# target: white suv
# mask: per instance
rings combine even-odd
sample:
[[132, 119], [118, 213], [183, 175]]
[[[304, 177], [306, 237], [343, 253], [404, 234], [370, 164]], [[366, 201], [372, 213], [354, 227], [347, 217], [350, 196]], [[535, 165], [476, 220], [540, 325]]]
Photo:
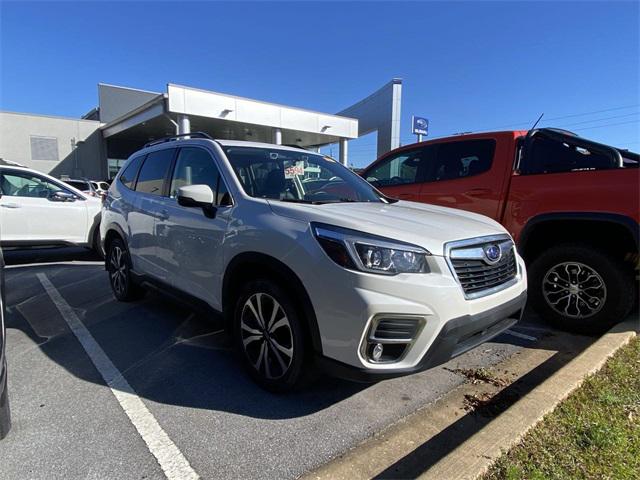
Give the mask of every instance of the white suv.
[[91, 248], [101, 254], [99, 232], [100, 215], [102, 206], [100, 199], [92, 197], [61, 181], [50, 176], [25, 167], [10, 165], [0, 165], [0, 244], [4, 247], [51, 245], [64, 245], [71, 244]]
[[142, 287], [153, 286], [185, 297], [223, 315], [251, 375], [258, 383], [271, 390], [286, 390], [299, 382], [311, 360], [335, 375], [367, 381], [408, 374], [430, 368], [487, 341], [520, 320], [526, 298], [525, 266], [503, 226], [486, 217], [458, 210], [390, 199], [333, 159], [301, 149], [267, 144], [212, 139], [199, 133], [187, 138], [174, 137], [150, 144], [130, 158], [112, 184], [104, 204], [101, 231], [112, 289], [119, 300], [132, 300], [142, 293]]

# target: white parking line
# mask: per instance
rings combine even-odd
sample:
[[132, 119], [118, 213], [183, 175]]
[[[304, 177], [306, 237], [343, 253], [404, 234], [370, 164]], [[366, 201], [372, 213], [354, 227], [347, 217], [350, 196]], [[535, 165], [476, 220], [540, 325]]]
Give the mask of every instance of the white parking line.
[[190, 465], [188, 461], [164, 431], [155, 418], [130, 385], [115, 366], [78, 317], [75, 312], [49, 280], [45, 274], [39, 272], [37, 276], [45, 290], [105, 381], [118, 401], [120, 405], [146, 444], [150, 452], [154, 455], [168, 480], [183, 480], [200, 478]]
[[532, 336], [531, 336], [518, 332], [509, 329], [504, 332], [504, 333], [523, 339], [531, 341], [537, 341], [537, 338]]

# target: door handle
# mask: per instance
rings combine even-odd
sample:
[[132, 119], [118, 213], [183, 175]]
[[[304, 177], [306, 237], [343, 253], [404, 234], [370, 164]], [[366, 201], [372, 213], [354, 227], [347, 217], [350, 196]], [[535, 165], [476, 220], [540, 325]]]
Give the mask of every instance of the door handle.
[[409, 193], [399, 193], [397, 196], [398, 198], [403, 199], [410, 199], [414, 197], [414, 195]]
[[156, 216], [156, 218], [163, 221], [168, 219], [169, 218], [169, 214], [168, 210], [164, 209], [162, 209]]
[[20, 205], [16, 203], [2, 203], [0, 206], [7, 208], [16, 209], [16, 208], [20, 208]]
[[491, 194], [493, 190], [486, 188], [474, 188], [476, 189], [472, 189], [465, 192], [466, 195], [474, 197], [485, 197]]

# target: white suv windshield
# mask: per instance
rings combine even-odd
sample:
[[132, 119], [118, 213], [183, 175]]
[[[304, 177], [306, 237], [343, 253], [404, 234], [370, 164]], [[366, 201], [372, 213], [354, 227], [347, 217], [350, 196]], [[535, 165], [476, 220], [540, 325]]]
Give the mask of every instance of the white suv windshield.
[[298, 151], [251, 147], [224, 147], [225, 152], [246, 193], [253, 197], [273, 199], [283, 201], [318, 204], [344, 202], [385, 202], [384, 198], [368, 183], [333, 159], [302, 150]]

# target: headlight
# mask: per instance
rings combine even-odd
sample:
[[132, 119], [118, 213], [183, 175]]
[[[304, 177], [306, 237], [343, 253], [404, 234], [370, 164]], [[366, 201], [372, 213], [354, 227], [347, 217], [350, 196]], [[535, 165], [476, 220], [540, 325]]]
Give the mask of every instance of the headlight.
[[393, 275], [400, 273], [429, 273], [427, 258], [430, 253], [421, 247], [340, 227], [313, 223], [312, 229], [316, 238], [329, 257], [336, 263], [344, 268], [380, 274]]

